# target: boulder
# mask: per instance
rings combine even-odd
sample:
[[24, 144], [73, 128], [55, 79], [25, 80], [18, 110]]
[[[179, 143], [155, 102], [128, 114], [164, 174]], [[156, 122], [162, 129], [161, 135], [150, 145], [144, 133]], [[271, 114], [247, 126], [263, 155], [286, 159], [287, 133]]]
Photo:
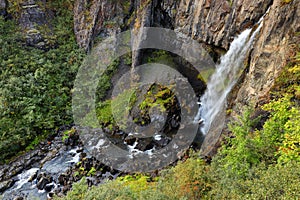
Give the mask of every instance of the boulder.
[[7, 15], [7, 1], [5, 0], [0, 0], [0, 16], [6, 17]]
[[6, 190], [11, 187], [14, 183], [14, 180], [9, 180], [1, 182], [0, 183], [0, 193], [4, 192]]
[[50, 48], [53, 44], [47, 38], [52, 35], [51, 29], [49, 21], [51, 20], [52, 16], [50, 11], [46, 9], [46, 0], [27, 0], [20, 3], [21, 10], [18, 17], [18, 21], [23, 33], [25, 37], [26, 44], [40, 49], [46, 50]]

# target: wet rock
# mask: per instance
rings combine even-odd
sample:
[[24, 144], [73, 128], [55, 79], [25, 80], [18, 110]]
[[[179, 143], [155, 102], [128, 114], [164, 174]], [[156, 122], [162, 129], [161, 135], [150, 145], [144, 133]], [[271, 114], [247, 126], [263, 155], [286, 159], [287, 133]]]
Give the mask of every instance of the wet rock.
[[195, 39], [200, 41], [227, 49], [234, 36], [250, 26], [253, 26], [267, 10], [273, 0], [260, 0], [256, 1], [246, 0], [238, 0], [231, 3], [228, 1], [223, 1], [221, 0], [211, 1], [189, 0], [187, 1], [181, 1], [178, 9], [178, 13], [176, 17], [176, 27], [179, 31], [191, 36]]
[[83, 151], [84, 149], [83, 148], [79, 148], [75, 151], [78, 153], [84, 152]]
[[65, 185], [66, 185], [69, 179], [67, 174], [63, 173], [64, 174], [60, 174], [58, 178], [58, 182], [59, 184], [64, 186]]
[[82, 152], [79, 157], [80, 159], [81, 160], [87, 156], [88, 155], [84, 152]]
[[20, 196], [16, 197], [15, 196], [14, 200], [24, 200], [24, 198]]
[[162, 137], [158, 140], [153, 141], [155, 142], [155, 146], [158, 147], [157, 149], [165, 147], [171, 140], [171, 138], [166, 137]]
[[49, 183], [45, 185], [45, 188], [44, 186], [45, 191], [49, 192], [55, 187], [54, 183]]
[[71, 186], [69, 185], [65, 186], [64, 186], [62, 190], [63, 194], [66, 194], [71, 188]]
[[125, 141], [127, 145], [131, 145], [131, 146], [136, 142], [136, 138], [132, 135], [130, 135], [126, 137], [124, 141]]
[[48, 175], [45, 173], [40, 173], [37, 178], [38, 182], [36, 186], [37, 186], [37, 188], [41, 190], [45, 189], [46, 185], [51, 183], [53, 180], [53, 178], [49, 175]]
[[4, 181], [0, 183], [0, 193], [4, 192], [5, 190], [9, 188], [14, 184], [14, 180], [7, 180], [9, 181]]
[[38, 171], [36, 171], [33, 175], [29, 177], [28, 182], [30, 182], [34, 181], [37, 177]]
[[49, 192], [47, 196], [48, 199], [52, 199], [55, 195], [55, 193], [53, 192]]
[[97, 185], [98, 183], [97, 179], [96, 179], [92, 177], [88, 177], [86, 178], [88, 186], [90, 187], [94, 185]]
[[79, 137], [78, 133], [75, 132], [75, 133], [70, 134], [68, 138], [64, 140], [64, 144], [67, 145], [71, 146], [73, 147], [78, 145], [79, 143]]
[[138, 149], [142, 151], [144, 151], [152, 149], [154, 147], [154, 143], [153, 138], [139, 138], [138, 141], [138, 145], [137, 143], [136, 149]]

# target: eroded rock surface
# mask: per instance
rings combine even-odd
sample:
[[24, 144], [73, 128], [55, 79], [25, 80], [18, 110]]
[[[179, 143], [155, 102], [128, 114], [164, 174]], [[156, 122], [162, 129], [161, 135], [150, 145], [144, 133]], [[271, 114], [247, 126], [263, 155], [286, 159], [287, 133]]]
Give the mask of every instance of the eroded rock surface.
[[4, 16], [4, 18], [7, 14], [7, 9], [6, 11], [7, 7], [7, 1], [5, 0], [0, 0], [0, 16]]
[[88, 50], [94, 39], [99, 35], [102, 37], [107, 37], [111, 35], [120, 31], [123, 24], [123, 20], [126, 14], [130, 8], [130, 3], [126, 2], [105, 0], [101, 1], [95, 0], [91, 1], [87, 0], [76, 0], [74, 8], [74, 29], [77, 41], [80, 46]]
[[256, 1], [246, 0], [235, 0], [231, 1], [215, 0], [182, 0], [178, 9], [178, 14], [176, 18], [176, 28], [182, 32], [189, 35], [200, 42], [204, 42], [208, 44], [228, 49], [230, 43], [236, 35], [245, 29], [253, 26], [263, 15], [267, 10], [272, 1], [273, 0], [260, 0]]
[[44, 0], [25, 0], [27, 1], [22, 1], [19, 5], [21, 9], [18, 18], [19, 23], [22, 30], [25, 36], [25, 38], [27, 45], [46, 50], [47, 49], [52, 45], [50, 41], [48, 39], [50, 35], [51, 37], [51, 29], [49, 21], [51, 20], [51, 13], [50, 11], [46, 9], [46, 1]]
[[[116, 4], [109, 4], [109, 0], [103, 0], [101, 5], [106, 5], [106, 8], [110, 10], [109, 14], [104, 15], [104, 8], [100, 9], [94, 9], [92, 16], [99, 16], [99, 19], [93, 18], [92, 23], [87, 24], [83, 21], [75, 21], [75, 27], [81, 27], [80, 31], [76, 31], [79, 44], [84, 47], [88, 46], [96, 35], [100, 33], [99, 30], [115, 30], [105, 26], [104, 21], [108, 21], [118, 16], [119, 21], [123, 21], [123, 30], [131, 28], [138, 30], [142, 27], [149, 26], [155, 26], [175, 29], [175, 31], [183, 33], [202, 43], [209, 45], [208, 49], [228, 49], [234, 38], [245, 29], [254, 27], [264, 14], [266, 14], [263, 25], [252, 46], [245, 61], [245, 71], [229, 98], [227, 108], [233, 108], [232, 116], [239, 112], [244, 105], [248, 105], [251, 102], [255, 104], [264, 101], [264, 98], [272, 86], [275, 79], [288, 59], [293, 55], [293, 46], [299, 41], [295, 33], [300, 31], [299, 24], [300, 2], [295, 0], [285, 4], [282, 0], [259, 0], [255, 1], [247, 0], [234, 0], [230, 1], [218, 0], [182, 0], [178, 1], [172, 0], [165, 1], [157, 0], [137, 0], [127, 1], [129, 10], [116, 9]], [[139, 66], [143, 51], [137, 51], [132, 54], [132, 67]], [[142, 41], [138, 31], [136, 31], [136, 36], [133, 42], [133, 46], [138, 47]], [[81, 19], [80, 14], [87, 10], [76, 6], [75, 13], [75, 18]], [[101, 8], [99, 2], [93, 1], [92, 6]], [[215, 144], [209, 144], [210, 147], [212, 150]], [[86, 2], [83, 0], [78, 0], [77, 5], [81, 2]], [[205, 152], [210, 152], [210, 150], [205, 150]], [[91, 34], [88, 30], [92, 30]]]
[[253, 47], [252, 53], [250, 54], [248, 66], [249, 68], [245, 78], [240, 85], [240, 88], [234, 101], [235, 106], [234, 107], [237, 112], [243, 105], [247, 105], [251, 102], [255, 104], [265, 103], [268, 92], [273, 85], [275, 79], [286, 64], [294, 56], [295, 50], [295, 45], [299, 44], [300, 37], [296, 35], [300, 30], [300, 1], [293, 1], [287, 4], [283, 4], [281, 0], [275, 0], [270, 9], [270, 11], [265, 18], [263, 27]]

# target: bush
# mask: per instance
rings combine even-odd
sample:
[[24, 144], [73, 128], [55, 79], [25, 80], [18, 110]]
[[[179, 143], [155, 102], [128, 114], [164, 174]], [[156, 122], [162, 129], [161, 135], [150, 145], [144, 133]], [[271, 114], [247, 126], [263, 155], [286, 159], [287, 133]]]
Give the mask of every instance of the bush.
[[59, 126], [72, 123], [71, 106], [71, 91], [78, 67], [79, 67], [84, 56], [84, 52], [77, 47], [72, 29], [73, 23], [68, 16], [72, 16], [72, 11], [68, 10], [68, 15], [62, 16], [56, 16], [53, 23], [58, 47], [47, 52], [29, 47], [25, 46], [17, 26], [14, 21], [10, 20], [6, 21], [0, 17], [0, 44], [1, 48], [0, 61], [0, 128], [1, 126], [0, 135], [0, 162], [9, 157], [22, 150], [33, 141], [36, 137], [41, 138], [40, 135], [50, 134]]

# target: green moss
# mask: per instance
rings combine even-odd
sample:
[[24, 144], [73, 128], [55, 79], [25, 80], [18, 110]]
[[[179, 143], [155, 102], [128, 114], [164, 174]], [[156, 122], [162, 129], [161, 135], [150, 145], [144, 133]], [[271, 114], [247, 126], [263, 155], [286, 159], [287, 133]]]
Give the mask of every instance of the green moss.
[[[129, 114], [130, 110], [131, 110], [132, 106], [136, 100], [136, 95], [133, 89], [129, 89], [131, 90], [126, 90], [113, 99], [98, 103], [96, 110], [97, 116], [99, 122], [102, 127], [108, 127], [112, 129], [114, 125], [115, 126], [118, 125], [120, 129], [125, 129], [126, 127]], [[115, 123], [118, 122], [118, 124]]]
[[142, 111], [146, 109], [157, 107], [158, 108], [163, 112], [164, 112], [168, 109], [170, 109], [174, 102], [174, 95], [171, 90], [167, 87], [164, 87], [159, 85], [153, 84], [155, 85], [152, 85], [146, 94], [144, 100], [139, 106]]
[[176, 65], [173, 60], [173, 57], [166, 51], [161, 50], [157, 50], [153, 52], [147, 59], [147, 63], [158, 63], [166, 65], [171, 67], [175, 67]]
[[280, 74], [275, 81], [275, 83], [272, 89], [272, 93], [273, 97], [281, 97], [286, 93], [293, 95], [296, 98], [300, 100], [299, 92], [300, 78], [300, 52], [298, 52], [294, 58], [291, 63], [284, 67]]
[[[275, 90], [272, 95], [273, 99], [262, 108], [270, 113], [261, 130], [254, 130], [261, 117], [254, 117], [252, 109], [248, 109], [229, 125], [232, 135], [225, 140], [216, 156], [209, 163], [205, 163], [197, 154], [192, 154], [184, 161], [178, 162], [176, 166], [160, 171], [159, 178], [152, 178], [147, 174], [135, 174], [125, 176], [90, 189], [85, 189], [85, 183], [80, 183], [83, 187], [75, 186], [65, 199], [73, 199], [80, 195], [84, 199], [155, 199], [159, 200], [172, 199], [179, 200], [190, 199], [299, 199], [300, 181], [300, 107], [297, 95], [299, 91], [299, 58], [295, 58], [283, 71], [276, 81]], [[172, 95], [166, 88], [156, 85], [149, 90], [141, 104], [141, 109], [147, 110], [150, 106], [157, 106], [157, 100], [164, 104]]]
[[109, 65], [103, 74], [99, 79], [97, 87], [96, 96], [96, 101], [103, 101], [105, 98], [108, 91], [111, 87], [112, 85], [111, 80], [113, 76], [117, 70], [119, 65], [119, 60], [114, 60], [111, 65]]

